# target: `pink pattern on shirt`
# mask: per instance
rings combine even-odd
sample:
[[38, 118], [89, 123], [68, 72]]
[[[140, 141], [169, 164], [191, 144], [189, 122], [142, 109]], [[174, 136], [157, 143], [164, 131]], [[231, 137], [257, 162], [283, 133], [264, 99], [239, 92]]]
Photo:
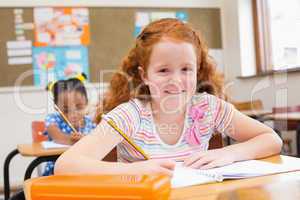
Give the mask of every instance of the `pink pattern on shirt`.
[[197, 129], [199, 132], [201, 126], [200, 119], [202, 119], [204, 116], [204, 112], [201, 107], [201, 106], [197, 105], [199, 106], [194, 106], [190, 108], [188, 115], [192, 117], [193, 123], [191, 127], [187, 129], [185, 135], [185, 139], [190, 145], [195, 146], [193, 145], [198, 145], [201, 143], [200, 139], [200, 135], [201, 134], [197, 133]]

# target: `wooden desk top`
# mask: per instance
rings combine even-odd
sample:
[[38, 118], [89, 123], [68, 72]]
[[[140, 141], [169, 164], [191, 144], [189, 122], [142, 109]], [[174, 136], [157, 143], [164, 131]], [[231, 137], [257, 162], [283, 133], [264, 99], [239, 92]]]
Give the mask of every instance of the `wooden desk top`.
[[230, 191], [225, 192], [220, 194], [216, 199], [219, 200], [248, 200], [252, 199], [259, 200], [296, 200], [300, 199], [300, 181], [298, 180], [292, 180], [290, 181], [286, 181], [284, 185], [282, 182], [277, 183], [263, 184], [265, 185], [256, 186], [241, 188]]
[[288, 113], [283, 113], [269, 114], [265, 116], [268, 118], [274, 120], [289, 120], [300, 121], [300, 112], [290, 112]]
[[[253, 194], [262, 196], [266, 193], [277, 194], [277, 189], [281, 187], [282, 194], [280, 194], [284, 197], [290, 197], [288, 198], [282, 198], [285, 199], [294, 200], [299, 199], [300, 189], [299, 185], [300, 183], [300, 170], [295, 172], [283, 173], [279, 174], [260, 177], [246, 179], [234, 180], [226, 180], [220, 183], [213, 183], [194, 186], [183, 188], [173, 189], [171, 193], [171, 200], [213, 200], [246, 199], [253, 199]], [[262, 160], [274, 163], [286, 163], [284, 162], [292, 163], [296, 165], [300, 165], [300, 158], [291, 157], [287, 156], [273, 156]], [[27, 200], [30, 200], [30, 180], [26, 180], [24, 185], [24, 189]], [[273, 198], [272, 195], [267, 195], [271, 198], [254, 198], [260, 200], [276, 200], [279, 198]], [[237, 194], [240, 195], [236, 198], [231, 198], [232, 196]], [[257, 191], [261, 191], [261, 194], [254, 193]]]
[[61, 154], [69, 148], [60, 148], [48, 149], [44, 149], [41, 144], [42, 143], [32, 143], [30, 144], [21, 144], [17, 145], [17, 148], [21, 155], [24, 156], [31, 157], [48, 156], [59, 155]]
[[[274, 183], [284, 186], [291, 182], [298, 182], [298, 187], [300, 182], [300, 170], [295, 172], [284, 173], [273, 175], [271, 175], [253, 178], [234, 180], [226, 180], [220, 183], [216, 183], [206, 184], [194, 186], [183, 188], [173, 189], [171, 195], [171, 200], [183, 200], [187, 199], [192, 200], [218, 200], [219, 196], [224, 195], [225, 192], [228, 196], [228, 192], [232, 192], [237, 191], [241, 189], [246, 190], [250, 190], [254, 187], [269, 187]], [[300, 166], [300, 158], [291, 157], [287, 156], [274, 156], [262, 160], [274, 163], [284, 163], [286, 162], [293, 163]], [[300, 193], [300, 187], [297, 188], [298, 193]], [[289, 193], [288, 189], [285, 193]], [[247, 199], [253, 199], [253, 195], [252, 197]], [[288, 200], [293, 200], [292, 198]]]

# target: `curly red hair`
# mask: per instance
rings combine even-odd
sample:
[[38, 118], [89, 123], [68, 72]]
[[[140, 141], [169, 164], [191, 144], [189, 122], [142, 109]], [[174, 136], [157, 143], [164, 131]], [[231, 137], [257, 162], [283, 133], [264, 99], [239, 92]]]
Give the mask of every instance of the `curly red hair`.
[[171, 38], [177, 40], [191, 43], [194, 47], [196, 52], [198, 69], [197, 74], [197, 92], [206, 92], [223, 98], [223, 76], [217, 72], [215, 64], [208, 54], [208, 50], [207, 46], [199, 33], [194, 30], [189, 24], [176, 19], [160, 19], [162, 20], [155, 21], [146, 26], [136, 39], [136, 45], [130, 50], [128, 54], [123, 60], [120, 71], [116, 72], [111, 78], [109, 90], [107, 91], [103, 100], [100, 104], [97, 110], [97, 118], [96, 120], [99, 124], [102, 114], [108, 112], [120, 104], [128, 101], [132, 98], [149, 99], [150, 95], [150, 92], [147, 86], [142, 81], [138, 68], [142, 67], [146, 72], [153, 46], [157, 43], [164, 37]]

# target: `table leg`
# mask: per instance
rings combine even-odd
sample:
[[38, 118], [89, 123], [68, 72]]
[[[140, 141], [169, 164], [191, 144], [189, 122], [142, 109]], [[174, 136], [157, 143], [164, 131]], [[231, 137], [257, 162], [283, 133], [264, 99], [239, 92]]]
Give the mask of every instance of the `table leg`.
[[26, 170], [24, 178], [24, 180], [30, 179], [33, 171], [38, 165], [44, 162], [50, 161], [54, 161], [55, 162], [59, 156], [60, 155], [56, 155], [54, 156], [48, 156], [38, 157], [33, 160], [29, 165]]
[[297, 157], [299, 157], [300, 159], [300, 122], [299, 124], [296, 131], [296, 141], [297, 143], [296, 142], [297, 148]]
[[10, 196], [10, 190], [9, 173], [9, 166], [12, 159], [14, 157], [18, 154], [19, 154], [19, 153], [18, 149], [15, 149], [9, 153], [6, 158], [4, 164], [4, 200], [8, 200]]

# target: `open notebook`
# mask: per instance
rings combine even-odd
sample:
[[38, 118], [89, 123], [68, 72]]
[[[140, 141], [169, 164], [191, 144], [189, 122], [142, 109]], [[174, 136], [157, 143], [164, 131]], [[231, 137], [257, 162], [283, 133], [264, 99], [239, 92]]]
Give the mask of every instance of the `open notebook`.
[[172, 188], [176, 188], [207, 183], [216, 182], [220, 182], [226, 179], [239, 179], [253, 177], [261, 176], [291, 171], [300, 170], [300, 166], [291, 165], [287, 164], [275, 164], [267, 162], [255, 160], [251, 160], [245, 161], [238, 162], [225, 166], [217, 168], [206, 170], [192, 169], [187, 167], [183, 167], [181, 163], [177, 163], [174, 172], [171, 182]]
[[67, 145], [56, 143], [52, 141], [44, 141], [41, 143], [43, 148], [46, 149], [61, 148], [71, 147], [69, 146], [71, 145]]

